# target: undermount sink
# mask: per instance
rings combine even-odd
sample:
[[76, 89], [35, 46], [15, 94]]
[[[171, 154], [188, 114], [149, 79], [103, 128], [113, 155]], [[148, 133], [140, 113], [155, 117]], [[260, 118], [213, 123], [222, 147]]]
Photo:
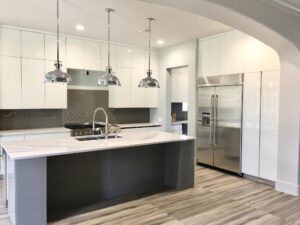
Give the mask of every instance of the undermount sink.
[[[84, 137], [76, 138], [76, 140], [81, 141], [85, 141], [98, 140], [105, 139], [105, 136], [101, 135], [102, 136], [94, 136]], [[109, 135], [108, 138], [109, 139], [121, 138], [121, 136], [111, 135]]]

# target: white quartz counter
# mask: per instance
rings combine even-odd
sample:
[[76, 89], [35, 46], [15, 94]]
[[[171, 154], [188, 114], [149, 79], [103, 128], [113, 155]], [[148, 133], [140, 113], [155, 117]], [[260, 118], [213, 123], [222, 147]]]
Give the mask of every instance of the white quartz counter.
[[34, 134], [40, 134], [57, 133], [63, 133], [70, 132], [70, 130], [66, 128], [62, 127], [57, 127], [55, 128], [49, 128], [31, 129], [24, 129], [8, 130], [0, 131], [0, 137], [13, 136], [23, 135]]
[[28, 141], [10, 142], [2, 143], [2, 146], [11, 159], [15, 160], [24, 159], [53, 156], [70, 154], [87, 152], [113, 149], [156, 144], [165, 143], [185, 141], [190, 140], [194, 140], [194, 138], [192, 137], [159, 131], [136, 131], [138, 132], [122, 133], [120, 134], [121, 138], [115, 139], [101, 140], [79, 141], [75, 139], [79, 137], [73, 137], [56, 139], [36, 140]]
[[[53, 128], [49, 128], [31, 129], [22, 129], [10, 130], [6, 130], [0, 131], [0, 137], [13, 136], [23, 135], [36, 134], [40, 134], [57, 133], [61, 133], [70, 132], [70, 129], [69, 129], [62, 127], [57, 127]], [[127, 124], [116, 124], [121, 127], [121, 129], [135, 128], [152, 127], [157, 127], [163, 125], [160, 123], [131, 123]]]

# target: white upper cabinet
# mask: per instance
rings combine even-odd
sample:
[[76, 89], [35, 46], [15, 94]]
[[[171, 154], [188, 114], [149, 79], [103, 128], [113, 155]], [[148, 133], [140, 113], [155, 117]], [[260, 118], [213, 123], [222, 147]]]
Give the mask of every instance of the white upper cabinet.
[[278, 55], [273, 49], [258, 40], [238, 31], [234, 31], [201, 40], [199, 41], [199, 59], [198, 63], [199, 69], [199, 76], [205, 76], [224, 75], [228, 74], [256, 72], [260, 71], [279, 70], [280, 66]]
[[254, 38], [250, 36], [247, 36], [246, 39], [245, 58], [245, 71], [246, 73], [250, 73], [260, 71], [262, 71], [262, 53], [263, 43]]
[[22, 91], [21, 82], [21, 60], [20, 58], [12, 57], [0, 56], [0, 109], [18, 109], [22, 108], [22, 100], [21, 89]]
[[146, 58], [146, 50], [144, 49], [137, 48], [133, 48], [132, 51], [132, 66], [134, 69], [143, 70], [147, 68]]
[[122, 68], [118, 68], [114, 71], [116, 71], [116, 75], [119, 79], [121, 83], [121, 86], [109, 86], [109, 107], [114, 108], [126, 108], [131, 106], [131, 91], [130, 93], [131, 87], [131, 71], [130, 69]]
[[3, 28], [0, 28], [0, 55], [5, 56], [12, 56], [19, 57], [21, 53], [20, 48], [21, 38], [20, 34], [22, 33], [19, 30]]
[[83, 66], [84, 53], [83, 49], [84, 41], [81, 39], [67, 38], [67, 50], [66, 48], [67, 56], [67, 68], [79, 69], [83, 69], [84, 64]]
[[[147, 102], [145, 107], [148, 108], [157, 108], [158, 106], [158, 93], [159, 89], [157, 88], [143, 88], [141, 89], [145, 89], [146, 98], [146, 102]], [[152, 77], [156, 79], [158, 79], [158, 74], [157, 70], [152, 70]]]
[[116, 56], [117, 54], [116, 60], [117, 60], [116, 64], [118, 67], [131, 68], [134, 66], [132, 62], [132, 49], [130, 47], [122, 46], [117, 46], [117, 50], [116, 48], [117, 53]]
[[39, 108], [44, 108], [45, 106], [45, 97], [44, 90], [45, 92], [44, 86], [45, 88], [44, 81], [44, 62], [43, 60], [33, 59], [22, 59], [22, 108], [26, 109]]
[[208, 76], [215, 75], [219, 75], [223, 74], [221, 64], [221, 39], [219, 38], [214, 38], [210, 40], [209, 41], [209, 45], [208, 64]]
[[45, 86], [45, 107], [49, 109], [62, 109], [67, 108], [67, 84], [65, 83], [46, 83]]
[[44, 35], [41, 33], [32, 32], [26, 31], [22, 31], [21, 34], [21, 47], [22, 57], [28, 58], [43, 59], [44, 59], [45, 56], [44, 51]]
[[99, 71], [101, 69], [100, 64], [100, 43], [101, 42], [84, 40], [83, 45], [83, 68], [87, 70], [97, 70]]
[[132, 70], [131, 89], [131, 94], [132, 98], [131, 102], [131, 106], [135, 108], [140, 108], [140, 107], [145, 108], [149, 107], [146, 105], [148, 104], [147, 99], [146, 93], [147, 89], [145, 88], [138, 87], [138, 85], [141, 80], [142, 79], [146, 77], [146, 70], [140, 69], [136, 69]]
[[221, 65], [220, 74], [230, 74], [241, 73], [244, 71], [245, 49], [245, 35], [239, 32], [230, 32], [230, 33], [220, 38], [220, 44], [221, 48], [220, 53], [220, 57]]
[[[101, 60], [100, 58], [101, 70], [104, 71], [105, 71], [108, 64], [108, 44], [104, 43], [101, 43]], [[110, 52], [110, 63], [114, 70], [117, 65], [116, 64], [117, 46], [112, 44], [111, 43]]]
[[199, 72], [199, 76], [208, 76], [209, 74], [209, 58], [210, 44], [210, 40], [203, 40], [199, 42], [199, 56], [198, 60]]
[[[57, 39], [56, 35], [45, 34], [45, 59], [47, 60], [51, 60], [54, 62], [57, 58]], [[60, 37], [59, 43], [60, 51], [60, 60], [62, 61], [66, 61], [66, 42], [66, 38], [64, 37]]]

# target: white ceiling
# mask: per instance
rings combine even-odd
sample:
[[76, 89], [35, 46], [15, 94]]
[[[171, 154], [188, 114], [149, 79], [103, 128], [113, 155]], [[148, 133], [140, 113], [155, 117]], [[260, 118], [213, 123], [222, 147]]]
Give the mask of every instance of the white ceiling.
[[[145, 46], [147, 42], [147, 35], [138, 31], [147, 26], [144, 18], [153, 17], [157, 20], [153, 25], [153, 40], [162, 39], [165, 41], [165, 46], [174, 44], [199, 37], [203, 37], [231, 30], [232, 28], [203, 17], [175, 9], [156, 5], [136, 0], [61, 0], [61, 29], [64, 34], [80, 36], [98, 39], [106, 40], [106, 23], [107, 19], [104, 9], [108, 7], [114, 8], [116, 12], [112, 16], [112, 41], [141, 46]], [[55, 32], [56, 18], [56, 0], [0, 0], [0, 22], [3, 24], [23, 27], [47, 31], [51, 32]], [[81, 32], [74, 29], [75, 24], [81, 24], [85, 26], [85, 31]]]
[[277, 7], [285, 10], [291, 13], [292, 13], [297, 16], [300, 16], [300, 0], [264, 0], [265, 3], [271, 4]]

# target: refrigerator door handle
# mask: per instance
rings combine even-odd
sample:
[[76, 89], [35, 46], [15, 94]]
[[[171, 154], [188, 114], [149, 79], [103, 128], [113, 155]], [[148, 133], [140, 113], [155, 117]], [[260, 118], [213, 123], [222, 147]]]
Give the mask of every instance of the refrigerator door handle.
[[211, 107], [210, 122], [210, 144], [212, 147], [214, 140], [213, 142], [214, 134], [214, 95], [212, 95], [211, 98]]
[[217, 95], [215, 95], [214, 100], [214, 145], [217, 146], [218, 144], [217, 135], [218, 137], [217, 133], [218, 129], [218, 100], [219, 96]]

